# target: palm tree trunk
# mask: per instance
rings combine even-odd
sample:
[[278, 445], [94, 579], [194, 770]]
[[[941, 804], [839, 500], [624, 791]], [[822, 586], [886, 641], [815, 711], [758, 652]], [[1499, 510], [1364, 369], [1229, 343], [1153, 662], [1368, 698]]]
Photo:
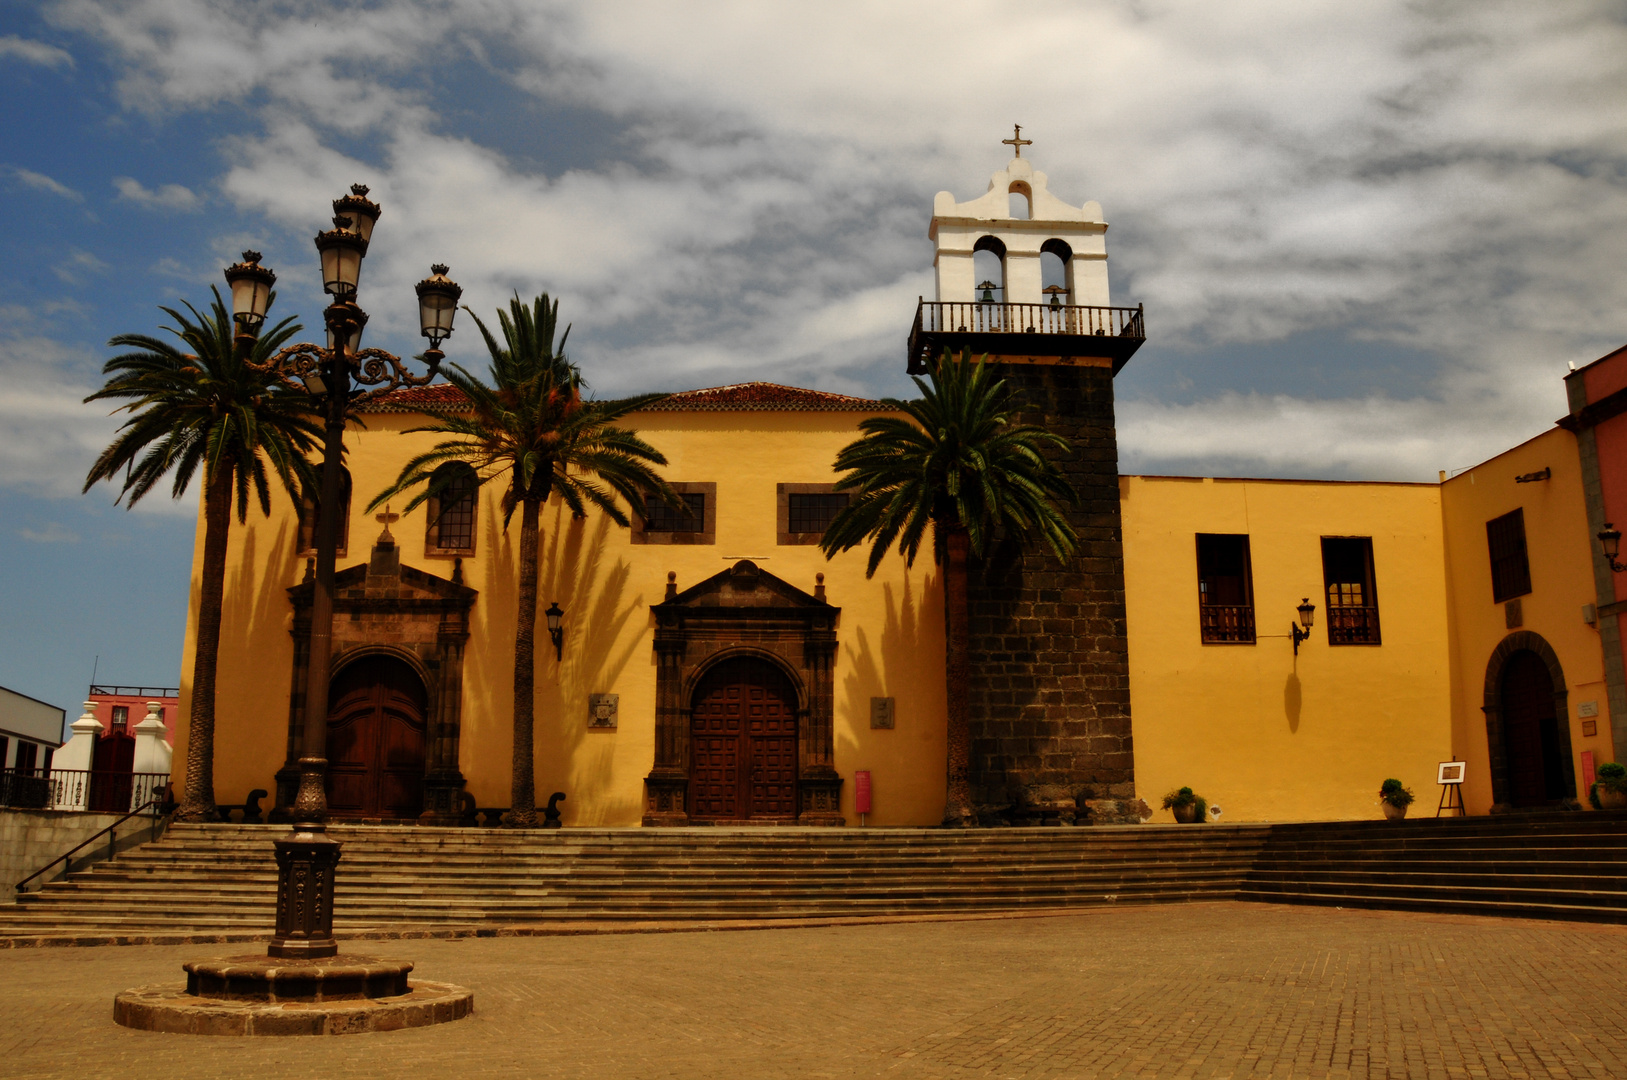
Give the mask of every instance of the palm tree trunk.
[[947, 779], [946, 804], [943, 823], [945, 827], [967, 827], [976, 823], [969, 787], [969, 769], [971, 752], [969, 690], [968, 561], [970, 542], [965, 528], [957, 525], [947, 528], [945, 539], [945, 589], [947, 644]]
[[513, 717], [514, 725], [511, 808], [503, 823], [510, 828], [535, 828], [537, 824], [534, 771], [534, 668], [537, 597], [540, 500], [523, 499], [522, 510], [517, 623], [516, 627]]
[[188, 734], [185, 793], [175, 820], [197, 822], [218, 820], [213, 785], [213, 772], [216, 678], [221, 628], [226, 557], [230, 522], [233, 469], [222, 461], [204, 491], [205, 538], [191, 696], [191, 714]]

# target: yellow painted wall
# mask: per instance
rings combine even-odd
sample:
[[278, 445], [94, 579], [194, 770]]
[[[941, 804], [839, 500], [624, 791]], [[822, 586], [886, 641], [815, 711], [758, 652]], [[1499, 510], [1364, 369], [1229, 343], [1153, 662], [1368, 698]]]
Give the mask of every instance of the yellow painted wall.
[[[1569, 691], [1570, 734], [1577, 785], [1582, 786], [1581, 752], [1592, 749], [1598, 763], [1614, 760], [1601, 646], [1597, 630], [1583, 620], [1583, 606], [1596, 600], [1591, 565], [1592, 540], [1587, 525], [1576, 439], [1570, 432], [1555, 428], [1444, 482], [1441, 486], [1450, 600], [1454, 631], [1453, 744], [1470, 764], [1463, 795], [1470, 814], [1488, 812], [1492, 801], [1487, 731], [1482, 709], [1487, 666], [1494, 648], [1509, 634], [1503, 606], [1493, 600], [1486, 522], [1523, 506], [1532, 592], [1521, 598], [1523, 629], [1542, 635], [1560, 659]], [[1598, 703], [1597, 736], [1584, 738], [1576, 707], [1585, 700]], [[1553, 470], [1549, 480], [1517, 484], [1514, 479], [1546, 468]], [[1585, 804], [1585, 789], [1575, 795]]]
[[[565, 791], [564, 822], [577, 825], [637, 825], [643, 810], [643, 779], [653, 764], [655, 672], [650, 604], [662, 600], [668, 570], [685, 589], [745, 558], [807, 592], [824, 572], [828, 601], [842, 610], [835, 675], [835, 766], [845, 779], [842, 808], [854, 825], [852, 774], [868, 768], [873, 775], [873, 824], [935, 824], [942, 819], [945, 768], [942, 593], [929, 557], [909, 572], [894, 555], [867, 581], [861, 549], [827, 561], [817, 547], [776, 545], [776, 484], [831, 482], [834, 454], [856, 436], [863, 412], [675, 412], [636, 413], [625, 421], [668, 456], [667, 479], [718, 484], [716, 545], [633, 545], [628, 532], [597, 513], [575, 522], [555, 499], [542, 515], [540, 607], [556, 600], [566, 612], [564, 662], [557, 662], [539, 621], [536, 721], [537, 792]], [[232, 526], [217, 699], [216, 795], [236, 803], [254, 786], [270, 790], [285, 753], [292, 656], [292, 609], [284, 590], [303, 575], [292, 504], [280, 497], [270, 520], [253, 513], [246, 526]], [[464, 583], [478, 590], [465, 660], [460, 765], [479, 805], [508, 805], [512, 738], [511, 692], [518, 520], [503, 531], [494, 484], [484, 490], [478, 513], [476, 554], [464, 559]], [[340, 569], [364, 561], [380, 527], [361, 508], [396, 475], [401, 462], [434, 439], [403, 431], [423, 423], [422, 416], [373, 413], [346, 437], [354, 488], [349, 545]], [[421, 507], [392, 526], [404, 564], [444, 577], [451, 574], [452, 557], [425, 555], [425, 510]], [[612, 732], [587, 729], [589, 693], [619, 693], [619, 727]], [[195, 562], [183, 671], [181, 717], [189, 717], [199, 565]], [[896, 698], [896, 728], [873, 731], [868, 724], [871, 696]], [[176, 779], [184, 778], [184, 752], [177, 751]], [[201, 517], [195, 550], [202, 554]]]
[[[1138, 794], [1156, 809], [1154, 820], [1171, 821], [1170, 812], [1157, 809], [1164, 792], [1185, 785], [1222, 807], [1226, 821], [1381, 817], [1376, 794], [1384, 778], [1399, 777], [1424, 803], [1434, 798], [1435, 767], [1451, 750], [1446, 601], [1439, 491], [1435, 485], [1132, 477], [1121, 478], [1132, 712]], [[1206, 645], [1200, 642], [1196, 533], [1242, 533], [1250, 536], [1257, 638], [1254, 645]], [[1371, 536], [1382, 645], [1328, 645], [1320, 537]], [[1295, 658], [1288, 630], [1303, 597], [1317, 604], [1317, 624]]]

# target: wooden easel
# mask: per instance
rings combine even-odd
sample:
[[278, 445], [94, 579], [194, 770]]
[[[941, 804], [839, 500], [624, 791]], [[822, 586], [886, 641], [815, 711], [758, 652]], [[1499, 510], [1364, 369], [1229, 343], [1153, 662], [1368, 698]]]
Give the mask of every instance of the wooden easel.
[[1443, 790], [1435, 817], [1439, 818], [1443, 811], [1456, 811], [1458, 816], [1466, 816], [1466, 812], [1463, 806], [1460, 793], [1461, 783], [1448, 783], [1440, 785]]

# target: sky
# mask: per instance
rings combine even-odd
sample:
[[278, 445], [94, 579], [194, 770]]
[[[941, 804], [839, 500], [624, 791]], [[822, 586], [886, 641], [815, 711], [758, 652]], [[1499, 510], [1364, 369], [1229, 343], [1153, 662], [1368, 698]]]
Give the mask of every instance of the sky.
[[[197, 498], [156, 495], [127, 511], [106, 484], [80, 494], [87, 468], [120, 421], [85, 403], [116, 333], [157, 331], [166, 305], [206, 302], [223, 266], [253, 246], [278, 273], [278, 313], [318, 327], [322, 305], [312, 238], [350, 183], [368, 183], [383, 209], [361, 282], [369, 346], [416, 353], [414, 282], [445, 261], [477, 313], [544, 291], [560, 299], [573, 356], [601, 396], [763, 379], [863, 395], [909, 395], [903, 349], [917, 296], [931, 293], [930, 211], [937, 190], [972, 199], [1010, 156], [1002, 141], [1019, 122], [1054, 195], [1104, 206], [1114, 304], [1145, 304], [1148, 341], [1116, 381], [1123, 472], [1430, 481], [1541, 432], [1565, 411], [1561, 376], [1627, 340], [1627, 9], [1621, 2], [1084, 0], [1017, 6], [947, 0], [846, 3], [253, 0], [0, 0], [0, 478], [0, 684], [76, 712], [88, 680], [177, 685]], [[451, 361], [481, 362], [467, 320], [446, 346]]]

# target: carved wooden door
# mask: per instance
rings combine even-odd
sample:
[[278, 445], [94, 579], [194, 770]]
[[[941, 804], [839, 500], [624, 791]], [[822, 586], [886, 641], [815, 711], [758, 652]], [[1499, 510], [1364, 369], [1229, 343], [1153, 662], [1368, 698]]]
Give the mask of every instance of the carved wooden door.
[[337, 817], [368, 818], [415, 818], [424, 810], [422, 790], [425, 766], [425, 690], [415, 672], [404, 662], [388, 657], [367, 657], [344, 668], [331, 686], [327, 748], [329, 813]]
[[691, 724], [689, 814], [695, 820], [794, 820], [797, 813], [797, 734], [795, 694], [782, 674], [765, 662], [742, 658], [720, 664], [705, 675], [694, 696]]
[[1517, 807], [1540, 806], [1564, 797], [1553, 681], [1545, 663], [1533, 652], [1521, 649], [1510, 657], [1503, 672], [1501, 702], [1510, 802]]

